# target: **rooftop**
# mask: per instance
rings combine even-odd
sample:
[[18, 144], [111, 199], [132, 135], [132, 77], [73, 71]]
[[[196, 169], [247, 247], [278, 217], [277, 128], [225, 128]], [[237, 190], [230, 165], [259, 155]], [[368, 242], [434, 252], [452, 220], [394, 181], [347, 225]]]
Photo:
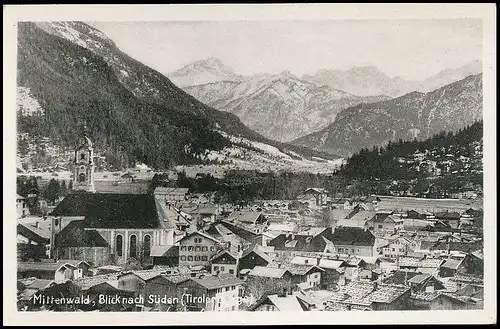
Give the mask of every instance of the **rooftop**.
[[274, 278], [282, 278], [286, 273], [290, 273], [291, 272], [286, 269], [283, 268], [271, 267], [256, 266], [247, 274], [251, 276], [256, 276]]
[[191, 280], [199, 284], [209, 290], [236, 285], [239, 285], [243, 282], [239, 279], [234, 277], [232, 277], [203, 276], [205, 277], [199, 278], [191, 278]]
[[112, 194], [90, 193], [81, 192], [69, 194], [63, 199], [51, 213], [52, 216], [83, 216], [85, 219], [85, 227], [90, 228], [157, 228], [160, 226], [158, 214], [154, 196], [145, 194]]

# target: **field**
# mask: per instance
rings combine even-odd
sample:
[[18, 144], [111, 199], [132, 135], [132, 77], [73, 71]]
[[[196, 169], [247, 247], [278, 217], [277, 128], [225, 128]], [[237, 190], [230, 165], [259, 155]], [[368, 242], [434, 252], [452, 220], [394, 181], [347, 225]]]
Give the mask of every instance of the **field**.
[[466, 199], [432, 199], [420, 198], [404, 197], [382, 196], [378, 196], [381, 200], [377, 205], [379, 209], [388, 209], [405, 211], [412, 210], [423, 210], [431, 212], [442, 211], [453, 211], [462, 212], [470, 208], [479, 209], [483, 209], [483, 200], [478, 198], [474, 200]]

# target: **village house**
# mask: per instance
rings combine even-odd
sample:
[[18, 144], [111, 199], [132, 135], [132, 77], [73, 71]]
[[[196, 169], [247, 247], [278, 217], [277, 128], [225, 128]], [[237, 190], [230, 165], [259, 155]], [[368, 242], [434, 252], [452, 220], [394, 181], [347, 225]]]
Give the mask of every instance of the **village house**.
[[268, 265], [272, 262], [272, 256], [268, 255], [262, 250], [263, 248], [259, 245], [254, 245], [253, 247], [245, 250], [239, 260], [239, 271], [246, 269], [252, 269], [256, 266], [266, 267]]
[[296, 285], [293, 281], [293, 276], [290, 271], [285, 268], [271, 267], [256, 266], [248, 272], [245, 287], [245, 295], [247, 296], [251, 295], [258, 299], [266, 293], [275, 294], [285, 291], [291, 292], [291, 291], [295, 290]]
[[329, 239], [327, 248], [330, 252], [335, 253], [362, 256], [373, 256], [377, 255], [375, 248], [375, 236], [370, 231], [354, 227], [336, 227], [333, 231], [333, 233]]
[[275, 252], [284, 256], [289, 256], [293, 257], [302, 252], [324, 252], [327, 247], [327, 241], [331, 240], [332, 234], [332, 228], [327, 228], [316, 227], [308, 229], [295, 233], [283, 233], [277, 236], [268, 242], [268, 247], [273, 247]]
[[324, 271], [323, 269], [313, 264], [297, 264], [291, 263], [281, 264], [273, 264], [270, 266], [287, 269], [292, 275], [292, 283], [298, 285], [300, 289], [304, 290], [319, 287], [321, 280], [321, 276]]
[[50, 223], [43, 222], [37, 219], [35, 222], [17, 223], [17, 243], [18, 259], [24, 260], [33, 259], [42, 259], [50, 256], [50, 239], [51, 235], [50, 228]]
[[450, 277], [454, 276], [458, 274], [465, 274], [467, 273], [466, 262], [464, 261], [465, 257], [450, 257], [441, 265], [440, 269], [439, 274], [442, 277]]
[[300, 298], [299, 296], [292, 294], [273, 294], [271, 295], [267, 295], [263, 297], [254, 304], [250, 306], [249, 311], [258, 312], [266, 311], [269, 312], [294, 312], [311, 311], [312, 305], [305, 301], [304, 298]]
[[324, 270], [321, 276], [321, 280], [320, 284], [322, 289], [332, 290], [338, 286], [338, 282], [343, 279], [342, 278], [344, 274], [346, 263], [342, 260], [319, 259], [318, 265]]
[[210, 262], [210, 259], [224, 248], [224, 242], [219, 240], [208, 234], [203, 232], [197, 231], [183, 237], [179, 242], [179, 266], [188, 266], [199, 265], [208, 266]]
[[439, 291], [429, 292], [416, 294], [411, 297], [411, 302], [413, 306], [413, 309], [422, 310], [464, 310], [477, 309], [478, 307], [477, 303], [473, 299], [466, 297], [459, 296], [455, 294]]
[[352, 227], [363, 228], [368, 228], [368, 221], [373, 218], [377, 213], [373, 210], [365, 210], [360, 207], [355, 206], [345, 218], [341, 218], [336, 221], [336, 226]]
[[367, 221], [368, 229], [376, 233], [381, 232], [397, 232], [403, 228], [403, 220], [402, 218], [391, 213], [383, 212], [377, 212], [371, 219]]
[[18, 262], [17, 270], [18, 278], [26, 278], [33, 277], [41, 279], [51, 280], [57, 283], [63, 282], [67, 280], [75, 280], [89, 274], [90, 265], [86, 261], [64, 260], [55, 261], [51, 260], [35, 262]]
[[422, 274], [417, 274], [410, 278], [407, 282], [410, 286], [413, 294], [415, 294], [423, 292], [428, 293], [440, 290], [444, 290], [446, 288], [441, 281], [437, 279], [434, 275], [424, 273]]
[[307, 188], [302, 194], [300, 199], [310, 200], [314, 200], [314, 205], [317, 206], [322, 206], [327, 204], [327, 198], [328, 194], [326, 190], [323, 188]]
[[239, 311], [239, 300], [241, 285], [242, 282], [239, 279], [232, 276], [207, 276], [209, 275], [198, 278], [191, 278], [188, 280], [178, 284], [178, 289], [182, 290], [185, 294], [184, 301], [192, 310], [205, 311], [225, 312], [230, 311]]
[[[151, 307], [160, 311], [170, 311], [179, 310], [181, 307], [181, 299], [185, 289], [180, 289], [179, 285], [191, 279], [191, 275], [185, 274], [179, 274], [169, 275], [162, 273], [150, 278], [145, 281], [145, 296], [157, 296], [161, 299], [153, 298], [145, 298], [145, 307]], [[167, 299], [162, 302], [161, 298], [166, 297]], [[178, 302], [174, 299], [177, 298]]]
[[211, 262], [212, 267], [211, 268], [211, 274], [217, 276], [221, 274], [228, 274], [232, 275], [237, 278], [238, 274], [238, 263], [239, 257], [226, 250], [224, 250], [212, 257]]
[[357, 280], [350, 283], [340, 289], [336, 297], [332, 298], [332, 302], [344, 305], [344, 310], [352, 310], [356, 309], [363, 310], [384, 311], [393, 310], [407, 310], [409, 305], [411, 292], [410, 288], [402, 286], [382, 284], [366, 280]]
[[25, 198], [21, 196], [18, 194], [16, 194], [16, 206], [17, 216], [18, 218], [27, 216], [28, 214], [29, 216], [29, 208]]
[[445, 223], [454, 229], [458, 229], [459, 228], [461, 215], [457, 212], [454, 212], [446, 211], [444, 212], [437, 212], [434, 214], [436, 219]]
[[154, 195], [159, 198], [165, 201], [166, 202], [172, 202], [183, 201], [187, 200], [187, 197], [189, 190], [188, 188], [165, 187], [164, 187], [157, 187], [154, 191]]
[[444, 263], [444, 259], [426, 257], [424, 258], [410, 257], [406, 256], [404, 257], [399, 257], [396, 262], [398, 268], [403, 271], [411, 271], [419, 273], [426, 273], [431, 274], [436, 276], [439, 275], [440, 266]]
[[389, 240], [387, 244], [381, 247], [382, 255], [387, 258], [395, 259], [402, 256], [406, 256], [408, 252], [410, 243], [411, 243], [410, 240], [404, 237], [396, 237], [396, 238]]

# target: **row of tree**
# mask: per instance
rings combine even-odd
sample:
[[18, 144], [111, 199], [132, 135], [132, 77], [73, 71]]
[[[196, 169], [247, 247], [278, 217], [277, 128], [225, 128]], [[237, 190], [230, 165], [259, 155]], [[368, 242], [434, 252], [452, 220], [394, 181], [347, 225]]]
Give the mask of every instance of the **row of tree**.
[[44, 215], [47, 209], [41, 209], [40, 200], [46, 200], [50, 205], [54, 205], [59, 198], [68, 194], [73, 189], [73, 182], [70, 180], [68, 184], [65, 180], [59, 181], [52, 178], [47, 184], [40, 186], [37, 179], [34, 177], [19, 176], [16, 181], [17, 185], [17, 194], [26, 198], [29, 209], [31, 214], [40, 215]]

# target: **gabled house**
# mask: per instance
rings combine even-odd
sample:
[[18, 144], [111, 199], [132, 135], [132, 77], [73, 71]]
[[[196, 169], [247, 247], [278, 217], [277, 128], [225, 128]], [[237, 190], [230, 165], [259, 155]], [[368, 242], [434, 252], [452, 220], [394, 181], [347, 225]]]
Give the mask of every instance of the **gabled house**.
[[252, 296], [257, 299], [261, 297], [265, 294], [276, 294], [281, 293], [284, 291], [290, 292], [296, 289], [296, 285], [293, 281], [293, 276], [289, 270], [284, 268], [272, 267], [255, 266], [247, 275], [245, 294], [248, 296]]
[[238, 263], [239, 257], [236, 255], [226, 250], [223, 250], [217, 254], [212, 257], [211, 262], [211, 274], [217, 276], [221, 274], [228, 274], [232, 275], [237, 278], [238, 274]]
[[385, 213], [379, 212], [374, 215], [371, 219], [367, 221], [368, 229], [374, 232], [397, 232], [403, 228], [403, 219], [400, 217], [393, 214], [384, 212]]
[[[184, 291], [179, 288], [180, 284], [191, 279], [191, 276], [187, 274], [183, 274], [167, 275], [162, 273], [150, 278], [145, 281], [145, 296], [154, 296], [151, 298], [146, 298], [145, 305], [151, 307], [157, 307], [161, 311], [173, 311], [181, 308], [181, 298]], [[166, 299], [161, 299], [166, 296]], [[173, 299], [177, 297], [177, 300]]]
[[189, 190], [188, 188], [165, 187], [157, 187], [154, 191], [154, 195], [160, 198], [166, 202], [170, 202], [183, 201], [187, 199], [187, 197]]
[[18, 262], [17, 269], [18, 277], [21, 278], [35, 277], [40, 279], [53, 280], [56, 284], [68, 280], [74, 280], [83, 276], [83, 270], [76, 264], [71, 264], [65, 261], [42, 261], [40, 262]]
[[294, 312], [311, 311], [312, 305], [308, 303], [303, 299], [298, 296], [294, 295], [286, 294], [275, 294], [264, 296], [254, 304], [250, 306], [249, 311], [258, 312], [266, 311], [275, 312]]
[[208, 266], [212, 257], [224, 248], [224, 242], [219, 240], [208, 234], [203, 232], [197, 231], [182, 238], [179, 242], [179, 266], [186, 266], [201, 265]]
[[268, 242], [268, 246], [273, 247], [275, 252], [282, 254], [294, 256], [299, 252], [324, 252], [327, 247], [327, 241], [331, 241], [332, 237], [332, 228], [315, 228], [313, 229], [296, 233], [283, 233]]
[[435, 276], [430, 274], [423, 273], [421, 274], [416, 274], [406, 281], [411, 286], [412, 294], [423, 293], [421, 292], [428, 293], [446, 289], [442, 282], [438, 280]]
[[324, 188], [308, 188], [304, 191], [303, 196], [308, 199], [314, 199], [315, 201], [315, 205], [318, 206], [326, 205], [328, 193], [327, 192]]
[[445, 223], [454, 229], [458, 229], [459, 228], [461, 215], [457, 212], [451, 211], [453, 212], [447, 211], [443, 212], [438, 212], [434, 214], [436, 219]]
[[343, 254], [362, 256], [374, 256], [377, 254], [375, 250], [375, 236], [370, 231], [354, 227], [336, 227], [333, 231], [333, 233], [328, 240], [331, 242], [331, 252]]
[[239, 311], [239, 297], [242, 281], [232, 276], [211, 276], [207, 275], [200, 278], [191, 278], [188, 280], [178, 284], [178, 289], [185, 292], [185, 296], [183, 302], [187, 305], [189, 309], [196, 311], [214, 311], [218, 312], [225, 311]]
[[[321, 276], [324, 271], [323, 269], [313, 264], [298, 264], [289, 263], [283, 264], [279, 267], [287, 270], [292, 274], [292, 283], [297, 284], [299, 288], [303, 290], [307, 289], [314, 288], [320, 285], [321, 280]], [[271, 266], [275, 266], [274, 264]]]
[[265, 267], [272, 262], [272, 257], [264, 252], [262, 247], [258, 245], [254, 245], [253, 247], [248, 249], [243, 252], [242, 256], [239, 261], [239, 271], [246, 269], [252, 269], [257, 266]]
[[389, 240], [387, 244], [381, 247], [382, 255], [387, 258], [390, 258], [395, 259], [399, 257], [405, 256], [407, 255], [409, 250], [410, 240], [404, 237], [396, 237], [396, 238]]
[[419, 293], [411, 296], [411, 301], [414, 309], [421, 310], [463, 310], [478, 309], [478, 303], [471, 298], [459, 296], [455, 294], [451, 293], [444, 292], [438, 291], [434, 291], [436, 292]]
[[29, 207], [27, 201], [26, 203], [26, 198], [23, 197], [18, 194], [16, 194], [16, 206], [17, 216], [18, 218], [27, 216], [28, 214], [29, 216]]

